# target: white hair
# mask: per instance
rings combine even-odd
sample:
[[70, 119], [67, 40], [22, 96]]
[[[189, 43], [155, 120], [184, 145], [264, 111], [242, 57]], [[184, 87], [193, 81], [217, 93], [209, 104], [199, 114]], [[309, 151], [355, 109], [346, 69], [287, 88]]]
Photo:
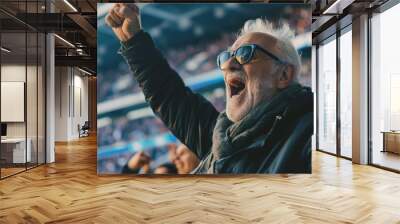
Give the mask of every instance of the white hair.
[[261, 33], [265, 33], [276, 38], [278, 40], [277, 47], [281, 50], [282, 54], [279, 58], [284, 61], [288, 63], [294, 67], [294, 75], [293, 80], [297, 80], [297, 77], [301, 69], [301, 65], [300, 56], [291, 41], [291, 40], [295, 35], [294, 31], [290, 28], [289, 24], [285, 22], [280, 22], [278, 26], [276, 27], [269, 21], [266, 19], [258, 18], [254, 20], [250, 20], [246, 21], [244, 25], [240, 31], [237, 37], [238, 38], [246, 34], [251, 33], [257, 32]]

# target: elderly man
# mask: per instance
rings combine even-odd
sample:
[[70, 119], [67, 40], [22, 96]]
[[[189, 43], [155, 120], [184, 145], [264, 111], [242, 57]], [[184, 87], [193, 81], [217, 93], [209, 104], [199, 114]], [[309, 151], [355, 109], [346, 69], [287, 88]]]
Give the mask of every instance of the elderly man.
[[296, 79], [301, 67], [299, 55], [289, 40], [294, 34], [286, 24], [276, 30], [268, 21], [259, 19], [246, 22], [234, 44], [218, 56], [217, 63], [223, 74], [226, 88], [226, 111], [220, 113], [206, 99], [187, 88], [178, 74], [174, 71], [156, 48], [150, 36], [140, 28], [139, 11], [137, 5], [120, 3], [113, 6], [106, 18], [106, 22], [111, 27], [122, 44], [120, 52], [124, 56], [152, 109], [178, 138], [193, 151], [201, 162], [192, 173], [201, 174], [238, 173], [311, 173], [311, 137], [313, 129], [313, 99], [311, 91], [297, 83]]

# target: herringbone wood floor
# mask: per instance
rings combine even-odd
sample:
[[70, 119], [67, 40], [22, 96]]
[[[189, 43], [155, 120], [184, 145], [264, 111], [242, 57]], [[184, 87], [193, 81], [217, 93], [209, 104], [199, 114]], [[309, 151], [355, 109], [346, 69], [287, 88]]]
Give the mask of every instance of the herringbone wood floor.
[[7, 179], [0, 181], [0, 223], [178, 223], [375, 223], [400, 223], [400, 175], [368, 166], [351, 165], [351, 162], [318, 152], [313, 153], [313, 175], [307, 175], [235, 176], [213, 177], [155, 177], [113, 176], [98, 177], [96, 173], [96, 141], [93, 136], [67, 144], [56, 144], [56, 163], [40, 167]]

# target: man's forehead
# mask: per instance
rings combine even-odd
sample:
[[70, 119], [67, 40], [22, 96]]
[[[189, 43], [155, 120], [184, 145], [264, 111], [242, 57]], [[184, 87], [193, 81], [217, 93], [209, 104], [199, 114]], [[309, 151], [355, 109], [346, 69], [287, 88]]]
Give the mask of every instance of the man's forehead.
[[228, 50], [235, 50], [241, 46], [245, 44], [256, 44], [269, 49], [274, 48], [272, 47], [276, 45], [277, 40], [276, 38], [268, 34], [259, 32], [252, 32], [254, 33], [249, 33], [242, 36], [236, 40], [234, 44], [230, 47], [229, 46]]

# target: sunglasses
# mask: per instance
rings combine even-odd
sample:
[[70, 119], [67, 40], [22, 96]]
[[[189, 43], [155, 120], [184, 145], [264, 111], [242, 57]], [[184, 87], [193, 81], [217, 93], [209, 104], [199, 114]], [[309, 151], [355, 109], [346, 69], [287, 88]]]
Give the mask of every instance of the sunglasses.
[[256, 48], [257, 49], [266, 54], [270, 57], [282, 64], [285, 64], [285, 62], [281, 60], [276, 56], [268, 51], [259, 46], [255, 44], [249, 44], [247, 45], [243, 45], [234, 51], [224, 51], [219, 54], [217, 58], [217, 64], [220, 69], [222, 69], [222, 67], [221, 66], [231, 58], [234, 57], [235, 60], [241, 65], [245, 64], [250, 62], [254, 56], [255, 52]]

